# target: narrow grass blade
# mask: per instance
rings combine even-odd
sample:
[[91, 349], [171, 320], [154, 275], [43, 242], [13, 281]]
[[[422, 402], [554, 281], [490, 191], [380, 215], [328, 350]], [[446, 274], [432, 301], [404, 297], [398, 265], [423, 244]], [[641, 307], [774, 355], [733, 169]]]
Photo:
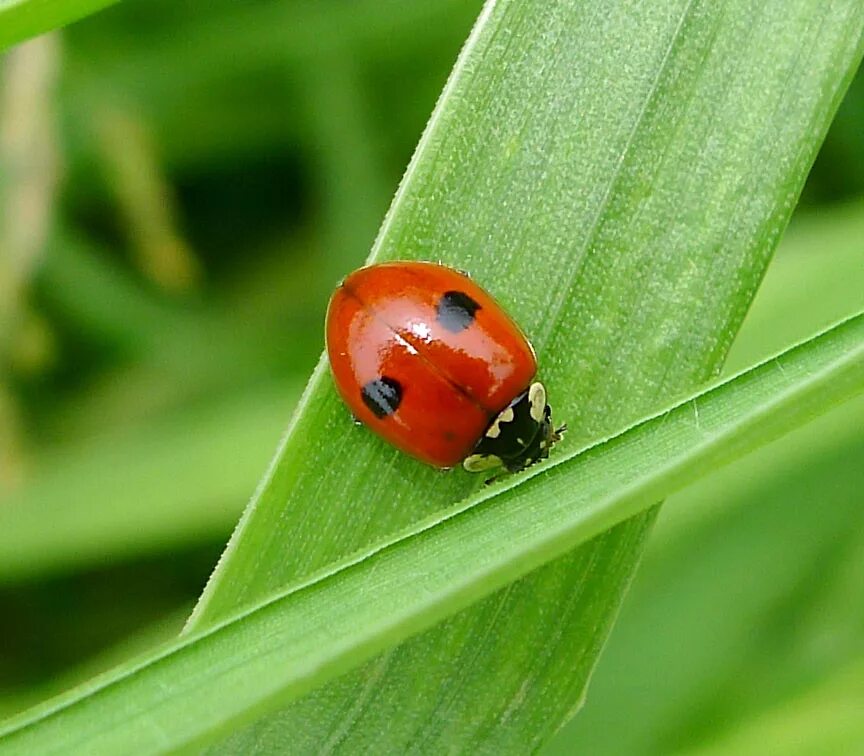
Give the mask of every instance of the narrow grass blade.
[[451, 615], [641, 511], [707, 472], [761, 445], [864, 389], [864, 318], [862, 314], [788, 352], [637, 425], [607, 441], [579, 453], [571, 453], [487, 489], [408, 533], [281, 595], [229, 622], [175, 643], [152, 657], [124, 667], [11, 722], [0, 740], [1, 753], [146, 753], [171, 750], [199, 743], [299, 695]]
[[[864, 396], [860, 396], [770, 446], [698, 482], [667, 500], [633, 587], [594, 674], [585, 708], [542, 749], [543, 756], [569, 756], [573, 754], [676, 754], [717, 735], [797, 694], [801, 686], [843, 667], [860, 651], [864, 637], [864, 546], [860, 492], [864, 486]], [[764, 751], [783, 752], [776, 743], [765, 741]]]
[[12, 45], [38, 35], [66, 25], [112, 4], [118, 0], [0, 0], [0, 52]]

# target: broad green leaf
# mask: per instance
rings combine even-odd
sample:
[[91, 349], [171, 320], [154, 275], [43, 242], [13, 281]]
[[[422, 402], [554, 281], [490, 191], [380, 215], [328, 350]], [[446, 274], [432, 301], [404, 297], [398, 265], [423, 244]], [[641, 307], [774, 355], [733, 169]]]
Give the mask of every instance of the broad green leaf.
[[[650, 3], [505, 0], [487, 4], [449, 80], [373, 248], [373, 259], [434, 258], [468, 270], [509, 308], [535, 343], [557, 416], [572, 428], [560, 453], [598, 439], [717, 372], [781, 234], [818, 145], [861, 54], [864, 9], [854, 0], [817, 4], [803, 0]], [[541, 742], [574, 712], [636, 564], [653, 514], [637, 518], [449, 622], [228, 742], [226, 749], [326, 749], [401, 751], [421, 742], [428, 749], [448, 747], [527, 750]], [[193, 618], [192, 628], [205, 628], [278, 589], [393, 534], [468, 494], [481, 484], [460, 471], [445, 475], [421, 467], [350, 424], [321, 362], [268, 476], [245, 514]]]
[[63, 26], [114, 3], [117, 0], [0, 0], [0, 52], [16, 43]]
[[303, 693], [512, 582], [641, 511], [710, 470], [740, 456], [864, 390], [864, 313], [725, 383], [693, 397], [583, 452], [572, 452], [488, 488], [424, 522], [414, 530], [333, 567], [237, 617], [200, 634], [189, 635], [147, 658], [124, 666], [12, 722], [1, 735], [0, 751], [12, 753], [145, 753], [170, 750], [205, 742], [216, 734]]

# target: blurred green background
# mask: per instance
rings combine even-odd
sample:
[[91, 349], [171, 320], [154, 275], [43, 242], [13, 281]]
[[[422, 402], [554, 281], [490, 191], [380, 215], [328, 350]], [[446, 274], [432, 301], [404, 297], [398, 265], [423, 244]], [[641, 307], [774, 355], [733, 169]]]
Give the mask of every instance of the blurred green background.
[[[3, 58], [0, 82], [0, 715], [12, 713], [178, 630], [269, 460], [322, 345], [322, 322], [327, 296], [339, 277], [362, 262], [421, 131], [479, 8], [480, 0], [311, 0], [187, 3], [129, 0], [63, 31], [17, 48]], [[704, 748], [738, 752], [763, 741], [765, 728], [800, 737], [851, 727], [843, 705], [864, 703], [864, 403], [858, 401], [668, 501], [628, 601], [596, 673], [584, 712], [548, 746], [551, 753], [662, 753]], [[796, 215], [731, 356], [728, 369], [739, 369], [864, 306], [864, 76], [857, 76], [815, 165]]]

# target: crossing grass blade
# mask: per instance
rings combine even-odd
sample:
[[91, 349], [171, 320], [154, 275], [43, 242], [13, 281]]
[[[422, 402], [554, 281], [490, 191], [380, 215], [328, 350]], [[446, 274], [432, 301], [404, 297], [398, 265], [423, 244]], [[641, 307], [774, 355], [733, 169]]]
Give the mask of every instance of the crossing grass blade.
[[572, 452], [484, 490], [397, 537], [293, 587], [232, 620], [179, 641], [146, 658], [126, 664], [87, 685], [12, 721], [0, 736], [0, 753], [78, 753], [163, 752], [204, 743], [227, 730], [298, 696], [468, 606], [653, 505], [655, 501], [864, 390], [864, 313], [729, 381], [690, 398], [585, 451]]

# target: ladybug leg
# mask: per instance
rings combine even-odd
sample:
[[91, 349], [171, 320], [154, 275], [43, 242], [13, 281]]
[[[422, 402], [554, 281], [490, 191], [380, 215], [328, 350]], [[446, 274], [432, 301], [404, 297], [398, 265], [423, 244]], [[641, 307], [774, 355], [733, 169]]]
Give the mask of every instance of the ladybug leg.
[[477, 453], [469, 456], [463, 462], [463, 466], [466, 471], [474, 473], [481, 472], [501, 467], [504, 463], [500, 458], [493, 454]]

